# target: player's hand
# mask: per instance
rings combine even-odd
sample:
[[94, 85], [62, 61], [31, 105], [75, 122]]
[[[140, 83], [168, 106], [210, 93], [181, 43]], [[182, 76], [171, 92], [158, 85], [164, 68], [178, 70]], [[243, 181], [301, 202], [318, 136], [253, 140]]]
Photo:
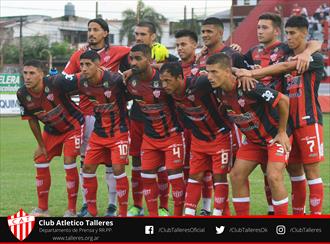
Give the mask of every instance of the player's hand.
[[200, 58], [208, 53], [208, 48], [206, 46], [202, 46], [204, 47], [200, 50], [200, 52], [196, 54], [196, 61], [194, 62], [198, 63]]
[[235, 71], [235, 75], [238, 77], [252, 77], [252, 72], [250, 70], [244, 69], [238, 69]]
[[242, 52], [242, 50], [241, 46], [240, 46], [237, 44], [234, 43], [230, 45], [231, 48], [236, 51], [240, 53]]
[[34, 154], [34, 158], [35, 160], [42, 155], [44, 155], [47, 160], [48, 160], [48, 154], [46, 149], [45, 146], [41, 146], [39, 145], [35, 151]]
[[274, 145], [272, 144], [277, 143], [283, 146], [285, 152], [288, 153], [291, 151], [291, 145], [290, 140], [286, 132], [278, 132], [278, 133], [272, 141], [271, 139], [270, 145]]
[[258, 84], [258, 81], [250, 77], [241, 77], [237, 79], [238, 83], [238, 88], [241, 87], [242, 87], [243, 91], [249, 91], [253, 89], [253, 87], [254, 89], [257, 82]]
[[304, 52], [293, 57], [292, 60], [297, 60], [296, 70], [297, 70], [299, 74], [301, 74], [308, 70], [311, 57], [312, 56]]
[[127, 84], [127, 80], [133, 75], [132, 69], [129, 69], [127, 70], [122, 73], [123, 79], [124, 84], [126, 85]]
[[255, 64], [257, 65], [251, 65], [250, 68], [254, 70], [256, 69], [260, 69], [263, 67], [260, 65]]
[[169, 56], [169, 52], [167, 48], [163, 45], [159, 43], [154, 43], [152, 46], [152, 59], [154, 59], [157, 63], [162, 62], [164, 62]]

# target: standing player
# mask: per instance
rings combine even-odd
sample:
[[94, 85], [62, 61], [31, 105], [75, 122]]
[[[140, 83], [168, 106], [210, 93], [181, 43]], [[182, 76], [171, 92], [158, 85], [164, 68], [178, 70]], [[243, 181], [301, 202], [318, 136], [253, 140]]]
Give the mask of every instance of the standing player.
[[[80, 72], [80, 55], [88, 50], [96, 50], [101, 57], [101, 66], [114, 72], [119, 70], [124, 71], [129, 67], [128, 62], [128, 54], [131, 48], [123, 46], [109, 46], [109, 28], [107, 22], [100, 18], [96, 19], [93, 19], [88, 22], [88, 46], [85, 47], [75, 52], [71, 57], [63, 72], [65, 74], [72, 74]], [[94, 126], [95, 119], [93, 111], [93, 103], [84, 95], [80, 95], [80, 99], [79, 106], [84, 115], [85, 119], [83, 138], [81, 149], [81, 169], [83, 166], [84, 160], [85, 158], [86, 148]], [[106, 165], [106, 182], [108, 187], [109, 201], [108, 207], [106, 212], [106, 216], [116, 216], [116, 188], [111, 161], [110, 165]], [[85, 215], [87, 210], [87, 204], [83, 193], [83, 205], [78, 215]], [[83, 183], [82, 171], [80, 173], [80, 182]]]
[[172, 187], [172, 194], [174, 202], [174, 216], [182, 215], [184, 200], [185, 186], [182, 173], [184, 158], [184, 141], [182, 137], [182, 129], [178, 121], [172, 98], [166, 94], [160, 83], [158, 71], [151, 66], [151, 48], [145, 44], [137, 44], [131, 50], [130, 56], [131, 62], [131, 67], [134, 75], [127, 80], [127, 87], [135, 102], [137, 102], [144, 116], [144, 129], [141, 150], [141, 157], [142, 171], [141, 175], [143, 182], [143, 193], [145, 197], [150, 216], [158, 216], [158, 196], [159, 188], [156, 181], [158, 167], [164, 162], [168, 175], [168, 179]]
[[241, 146], [237, 152], [235, 164], [230, 173], [234, 206], [237, 215], [249, 215], [249, 188], [246, 182], [250, 174], [259, 163], [267, 163], [267, 175], [273, 198], [274, 211], [276, 215], [287, 214], [288, 206], [288, 199], [286, 190], [284, 184], [284, 172], [286, 165], [287, 152], [289, 152], [291, 147], [289, 138], [286, 131], [286, 127], [289, 111], [289, 98], [278, 92], [259, 83], [256, 86], [253, 90], [246, 92], [237, 87], [237, 82], [231, 71], [231, 63], [230, 59], [227, 55], [220, 53], [212, 56], [208, 58], [206, 67], [212, 87], [221, 89], [219, 95], [229, 119], [235, 123], [245, 135], [247, 139], [247, 143]]
[[180, 114], [183, 113], [185, 123], [185, 127], [190, 129], [192, 133], [190, 167], [188, 183], [186, 191], [185, 215], [195, 215], [197, 206], [200, 198], [202, 188], [202, 184], [205, 172], [212, 170], [214, 183], [214, 206], [213, 215], [219, 216], [223, 215], [228, 196], [227, 170], [231, 160], [231, 136], [230, 129], [224, 122], [218, 110], [219, 105], [209, 81], [206, 76], [192, 77], [184, 77], [182, 68], [175, 62], [163, 64], [160, 70], [162, 85], [166, 92], [172, 96], [179, 110]]
[[305, 72], [301, 74], [296, 70], [297, 61], [290, 61], [290, 58], [303, 52], [307, 46], [306, 38], [308, 33], [308, 21], [303, 17], [299, 16], [295, 16], [288, 19], [285, 28], [289, 47], [293, 50], [285, 59], [290, 62], [281, 63], [264, 68], [250, 71], [244, 71], [236, 75], [245, 75], [252, 76], [256, 78], [262, 78], [269, 75], [277, 75], [282, 73], [286, 73], [284, 76], [284, 83], [285, 89], [290, 99], [290, 121], [293, 127], [293, 145], [289, 160], [289, 166], [296, 164], [293, 168], [299, 168], [299, 164], [303, 164], [309, 187], [310, 193], [309, 199], [310, 201], [310, 210], [311, 214], [321, 214], [322, 210], [323, 194], [323, 184], [320, 175], [319, 162], [324, 161], [323, 138], [322, 114], [318, 99], [318, 90], [324, 67], [322, 55], [317, 52], [312, 55], [309, 65], [309, 69]]
[[[130, 113], [130, 135], [131, 141], [129, 153], [132, 157], [132, 192], [134, 204], [129, 210], [128, 216], [139, 216], [143, 215], [142, 200], [142, 190], [143, 188], [141, 174], [141, 149], [143, 130], [144, 126], [143, 121], [143, 115], [137, 103], [134, 100], [132, 106]], [[166, 61], [175, 61], [178, 59], [169, 53], [165, 46], [155, 42], [157, 37], [155, 25], [151, 22], [147, 21], [141, 21], [136, 25], [134, 35], [135, 33], [135, 42], [138, 44], [147, 44], [152, 50], [153, 66], [157, 66]], [[160, 197], [160, 202], [159, 215], [164, 216], [168, 215], [168, 198], [169, 190], [168, 177], [165, 166], [161, 166], [157, 173]]]
[[119, 206], [119, 216], [123, 217], [127, 215], [127, 210], [129, 187], [128, 180], [125, 171], [125, 167], [128, 163], [128, 117], [126, 105], [127, 101], [125, 93], [126, 89], [123, 84], [122, 76], [117, 72], [104, 71], [101, 67], [100, 57], [96, 51], [89, 50], [80, 55], [80, 67], [81, 73], [71, 76], [71, 79], [60, 83], [60, 87], [67, 92], [73, 92], [77, 91], [82, 94], [86, 95], [89, 99], [94, 101], [94, 108], [95, 120], [94, 129], [90, 138], [86, 152], [85, 162], [83, 166], [83, 185], [85, 190], [85, 196], [88, 208], [88, 212], [83, 217], [97, 216], [96, 196], [97, 194], [97, 182], [96, 171], [99, 164], [112, 162], [116, 183], [116, 189]]
[[[278, 38], [281, 32], [281, 17], [272, 13], [266, 13], [259, 16], [257, 27], [257, 36], [259, 44], [251, 48], [244, 56], [250, 67], [265, 67], [279, 62], [284, 56], [290, 52], [289, 46], [279, 41]], [[304, 209], [306, 197], [306, 181], [302, 166], [289, 164], [287, 168], [290, 174], [292, 189], [292, 202], [293, 214], [304, 214]], [[310, 41], [307, 48], [295, 57], [298, 59], [297, 68], [300, 72], [304, 72], [308, 67], [311, 54], [320, 49], [321, 45], [318, 41]], [[270, 77], [272, 76], [267, 76], [260, 80], [266, 85], [269, 86], [278, 91], [283, 92], [282, 82], [280, 76]], [[268, 214], [273, 214], [273, 207], [271, 201], [271, 194], [267, 180], [266, 169], [264, 164], [261, 165], [264, 174], [265, 190], [266, 195], [269, 208], [268, 210]]]
[[[51, 76], [43, 78], [44, 74], [41, 62], [33, 60], [25, 63], [23, 68], [24, 86], [17, 91], [17, 95], [21, 108], [21, 114], [23, 119], [28, 119], [30, 128], [39, 144], [34, 154], [35, 165], [37, 173], [36, 178], [38, 198], [38, 207], [32, 211], [31, 215], [39, 217], [48, 217], [48, 196], [51, 184], [51, 177], [49, 167], [51, 159], [56, 156], [61, 156], [63, 149], [64, 159], [64, 168], [66, 172], [66, 183], [68, 195], [68, 208], [63, 217], [74, 217], [76, 214], [76, 203], [79, 184], [79, 178], [75, 160], [77, 155], [79, 155], [80, 145], [80, 136], [81, 126], [84, 121], [83, 116], [76, 106], [70, 99], [70, 97], [63, 93], [61, 89], [53, 85], [52, 81], [57, 76]], [[42, 134], [38, 120], [46, 125]]]
[[[198, 38], [196, 33], [189, 30], [180, 30], [175, 34], [177, 51], [179, 55], [180, 59], [181, 66], [183, 70], [184, 77], [186, 78], [192, 75], [195, 75], [198, 70], [196, 66], [196, 60], [195, 51], [197, 47], [198, 42]], [[209, 172], [205, 172], [203, 179], [202, 196], [202, 208], [199, 214], [205, 216], [211, 214], [211, 202], [212, 198], [213, 186], [212, 172], [208, 171]], [[186, 154], [184, 170], [185, 180], [187, 182], [189, 175], [190, 148], [191, 137], [191, 133], [189, 129], [185, 128], [184, 130], [186, 146]]]

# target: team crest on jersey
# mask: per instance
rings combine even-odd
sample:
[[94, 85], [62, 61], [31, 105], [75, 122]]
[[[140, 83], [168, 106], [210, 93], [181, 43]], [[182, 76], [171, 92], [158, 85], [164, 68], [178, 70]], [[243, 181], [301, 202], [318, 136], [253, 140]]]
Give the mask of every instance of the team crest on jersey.
[[280, 50], [279, 49], [277, 46], [274, 50], [275, 54], [276, 53]]
[[52, 93], [47, 95], [47, 99], [51, 101], [54, 101], [54, 95]]
[[276, 61], [277, 57], [277, 54], [275, 53], [270, 56], [270, 60], [273, 62]]
[[159, 98], [160, 96], [160, 92], [161, 94], [160, 90], [154, 90], [153, 93], [154, 97]]
[[246, 106], [245, 105], [245, 100], [241, 98], [238, 100], [238, 104], [242, 107]]
[[187, 97], [190, 101], [194, 102], [195, 100], [195, 96], [192, 94]]
[[24, 212], [21, 208], [18, 212], [13, 215], [7, 217], [7, 220], [9, 228], [12, 233], [18, 240], [22, 241], [28, 237], [28, 236], [32, 231], [35, 224], [35, 217], [28, 214]]
[[105, 56], [103, 59], [106, 64], [110, 59], [110, 56], [108, 55], [109, 56]]
[[153, 87], [155, 88], [159, 88], [160, 86], [160, 82], [156, 80], [157, 81], [153, 81]]
[[103, 84], [104, 87], [108, 88], [109, 86], [108, 82], [106, 80]]
[[26, 99], [29, 103], [32, 99], [33, 98], [29, 95], [28, 96], [27, 94]]
[[104, 92], [105, 97], [110, 98], [111, 96], [111, 91], [108, 90]]
[[196, 75], [198, 73], [199, 69], [196, 67], [195, 67], [191, 69], [191, 73], [192, 75]]
[[83, 86], [87, 88], [88, 86], [88, 82], [86, 80], [83, 84]]
[[44, 93], [49, 93], [50, 89], [49, 91], [49, 87], [46, 86], [44, 90], [46, 92]]

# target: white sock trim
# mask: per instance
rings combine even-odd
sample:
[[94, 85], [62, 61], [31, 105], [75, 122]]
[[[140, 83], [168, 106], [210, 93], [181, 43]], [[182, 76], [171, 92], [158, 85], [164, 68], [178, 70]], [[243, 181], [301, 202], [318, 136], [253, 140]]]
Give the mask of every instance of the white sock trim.
[[219, 185], [228, 185], [228, 182], [218, 182], [214, 183], [214, 186]]
[[223, 215], [223, 211], [218, 209], [213, 209], [213, 216], [222, 216]]
[[270, 212], [274, 212], [274, 208], [273, 205], [268, 205], [268, 211]]
[[64, 164], [64, 169], [72, 169], [77, 167], [77, 164], [75, 163], [71, 164]]
[[201, 183], [197, 181], [190, 178], [188, 178], [188, 183], [196, 184], [200, 184]]
[[185, 208], [185, 215], [194, 215], [195, 217], [196, 211], [196, 210], [191, 208]]
[[123, 174], [116, 176], [114, 174], [114, 177], [116, 180], [119, 179], [126, 177], [126, 173], [124, 172]]
[[82, 174], [84, 178], [91, 178], [96, 177], [96, 176], [95, 172], [94, 174], [84, 173]]
[[304, 174], [300, 176], [296, 176], [290, 177], [290, 178], [292, 182], [303, 181], [306, 179], [305, 174]]
[[163, 166], [159, 168], [157, 172], [159, 173], [165, 171], [166, 171], [166, 167], [164, 166]]
[[113, 170], [112, 166], [108, 167], [110, 166], [106, 166], [106, 170], [105, 173], [108, 174], [113, 174]]
[[272, 204], [276, 206], [281, 205], [287, 203], [288, 203], [288, 197], [285, 197], [287, 198], [277, 201], [273, 199], [272, 200]]
[[320, 178], [316, 178], [318, 179], [308, 180], [308, 184], [310, 185], [319, 184], [323, 183], [322, 179]]
[[37, 164], [36, 162], [35, 167], [38, 168], [48, 168], [49, 167], [49, 163], [39, 163]]
[[232, 201], [235, 202], [250, 202], [250, 197], [245, 197], [241, 198], [232, 198]]
[[141, 177], [143, 178], [154, 179], [152, 178], [156, 179], [157, 178], [157, 174], [151, 174], [141, 173]]
[[142, 169], [141, 165], [140, 167], [137, 167], [133, 166], [132, 169], [132, 171], [141, 171]]
[[170, 180], [181, 178], [183, 177], [183, 173], [177, 173], [179, 174], [169, 175], [168, 178]]

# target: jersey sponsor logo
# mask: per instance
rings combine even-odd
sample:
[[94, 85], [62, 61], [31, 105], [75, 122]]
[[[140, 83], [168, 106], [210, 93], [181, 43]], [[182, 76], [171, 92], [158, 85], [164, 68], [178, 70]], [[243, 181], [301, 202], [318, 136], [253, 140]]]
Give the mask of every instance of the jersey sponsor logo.
[[153, 87], [155, 88], [159, 88], [160, 86], [160, 82], [158, 80], [154, 80], [156, 81], [153, 81]]
[[49, 123], [53, 126], [59, 123], [65, 119], [64, 110], [60, 104], [51, 110], [47, 112], [43, 110], [44, 111], [40, 111], [33, 114], [38, 117], [39, 120], [45, 123]]
[[274, 98], [274, 95], [271, 91], [267, 90], [262, 94], [263, 99], [264, 97], [267, 102]]
[[94, 112], [97, 113], [103, 113], [112, 111], [114, 108], [114, 104], [112, 103], [108, 103], [104, 104], [99, 104], [94, 106]]
[[18, 240], [22, 241], [27, 238], [32, 231], [34, 227], [35, 223], [35, 217], [28, 214], [21, 209], [18, 212], [13, 215], [7, 217], [8, 226], [12, 233]]

